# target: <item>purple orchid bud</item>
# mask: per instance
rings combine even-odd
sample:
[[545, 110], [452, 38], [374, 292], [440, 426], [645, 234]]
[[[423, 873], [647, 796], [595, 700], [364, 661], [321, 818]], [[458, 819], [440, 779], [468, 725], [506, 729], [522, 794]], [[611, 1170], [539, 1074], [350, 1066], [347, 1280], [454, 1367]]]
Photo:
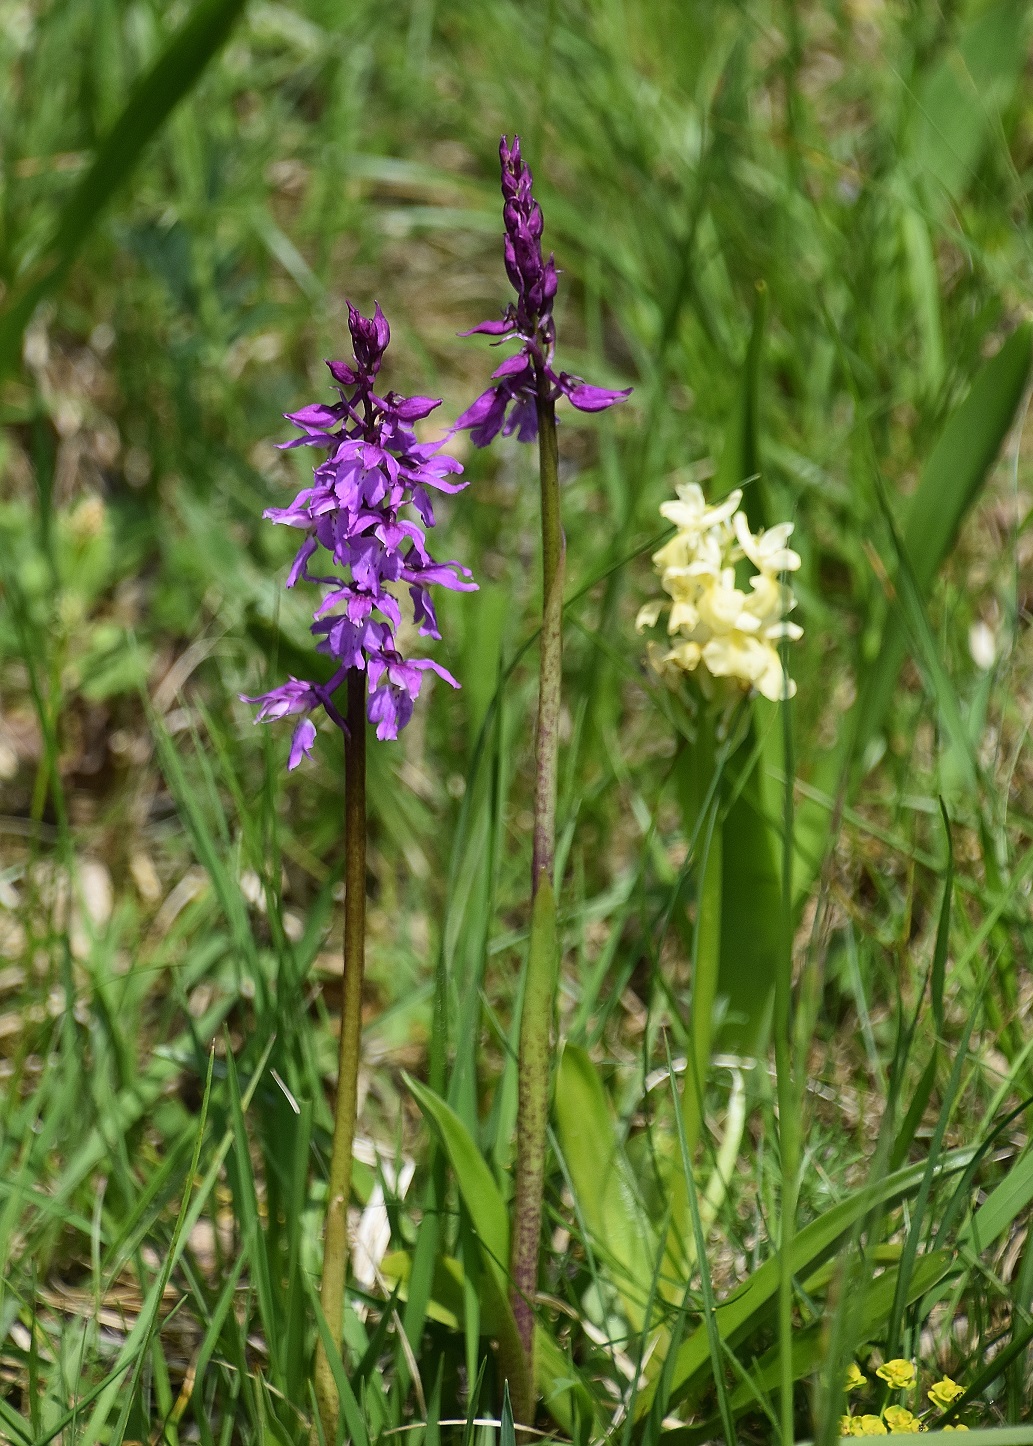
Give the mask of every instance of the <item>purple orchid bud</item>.
[[[435, 522], [427, 489], [455, 494], [467, 484], [446, 480], [463, 470], [457, 459], [441, 451], [442, 443], [418, 443], [411, 424], [429, 415], [441, 403], [435, 398], [375, 394], [373, 388], [391, 335], [379, 304], [369, 318], [347, 303], [354, 362], [327, 362], [342, 401], [337, 404], [313, 403], [287, 416], [303, 434], [283, 446], [320, 446], [327, 455], [314, 469], [312, 483], [299, 491], [288, 507], [267, 509], [264, 515], [273, 521], [306, 532], [287, 575], [288, 588], [303, 580], [327, 589], [315, 607], [311, 628], [317, 650], [336, 665], [329, 683], [321, 685], [293, 678], [266, 694], [243, 701], [259, 704], [256, 722], [302, 714], [291, 740], [289, 770], [311, 754], [317, 730], [312, 716], [320, 707], [342, 730], [347, 726], [331, 696], [352, 669], [366, 672], [367, 713], [380, 738], [395, 738], [411, 717], [425, 671], [434, 670], [453, 687], [459, 686], [449, 672], [429, 659], [404, 659], [396, 642], [403, 615], [393, 588], [408, 588], [416, 627], [424, 637], [440, 638], [430, 586], [466, 591], [475, 588], [469, 570], [455, 562], [439, 563], [428, 553], [424, 529]], [[316, 556], [327, 558], [340, 572], [309, 569]], [[411, 506], [419, 522], [402, 511]]]
[[499, 321], [487, 320], [465, 331], [459, 333], [459, 337], [467, 337], [476, 334], [486, 334], [494, 336], [502, 336], [507, 335], [514, 331], [517, 324], [515, 315], [511, 313], [504, 319]]

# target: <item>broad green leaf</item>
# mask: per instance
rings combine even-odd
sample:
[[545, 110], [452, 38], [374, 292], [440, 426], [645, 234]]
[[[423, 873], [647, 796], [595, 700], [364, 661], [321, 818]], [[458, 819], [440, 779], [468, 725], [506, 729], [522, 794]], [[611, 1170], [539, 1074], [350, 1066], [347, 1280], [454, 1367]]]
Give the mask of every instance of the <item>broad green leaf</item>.
[[456, 1177], [464, 1205], [487, 1256], [503, 1273], [507, 1270], [509, 1258], [509, 1224], [505, 1203], [491, 1171], [466, 1127], [453, 1109], [425, 1085], [405, 1075], [405, 1081], [423, 1112], [440, 1137]]
[[[719, 994], [727, 1000], [729, 1018], [721, 1033], [721, 1044], [746, 1055], [755, 1052], [768, 1017], [782, 945], [782, 887], [780, 875], [781, 843], [765, 812], [760, 763], [755, 764], [722, 822], [722, 865]], [[749, 753], [753, 731], [741, 751]]]
[[634, 1332], [642, 1329], [649, 1282], [656, 1257], [657, 1244], [637, 1192], [634, 1177], [621, 1145], [601, 1081], [585, 1050], [567, 1044], [558, 1065], [554, 1109], [558, 1139], [569, 1171], [581, 1215], [591, 1236], [593, 1249], [620, 1296]]
[[[999, 1428], [971, 1429], [965, 1436], [967, 1446], [996, 1446], [1033, 1446], [1033, 1426], [1009, 1426]], [[864, 1436], [850, 1438], [855, 1440], [884, 1441], [885, 1436]], [[932, 1430], [924, 1434], [928, 1436], [948, 1434], [946, 1431]], [[956, 1440], [956, 1435], [952, 1435], [952, 1441]]]
[[491, 1171], [461, 1119], [451, 1107], [430, 1089], [405, 1074], [405, 1080], [425, 1115], [437, 1132], [456, 1177], [463, 1202], [482, 1247], [485, 1259], [479, 1282], [479, 1299], [482, 1312], [497, 1322], [497, 1335], [503, 1357], [516, 1371], [525, 1360], [508, 1294], [509, 1224], [505, 1204]]
[[[711, 1010], [718, 994], [727, 1001], [729, 1018], [722, 1030], [722, 1043], [745, 1054], [754, 1051], [769, 1008], [779, 953], [781, 894], [778, 839], [764, 813], [759, 775], [756, 766], [723, 817], [720, 837], [715, 839], [720, 860], [719, 933], [716, 939], [719, 976], [712, 983]], [[752, 325], [737, 396], [711, 493], [715, 500], [743, 485], [743, 506], [754, 531], [770, 522], [760, 448], [760, 388], [768, 298], [767, 285], [757, 282]], [[699, 1126], [698, 1105], [686, 1092], [683, 1114], [690, 1151], [694, 1149]], [[707, 991], [706, 950], [702, 975], [694, 984], [694, 999]], [[751, 753], [752, 731], [741, 752]], [[687, 1224], [687, 1215], [681, 1210], [682, 1223]], [[704, 1065], [709, 1061], [709, 1040]]]
[[[1006, 106], [1021, 75], [1026, 51], [1025, 39], [1030, 13], [1025, 0], [998, 0], [983, 9], [962, 30], [957, 45], [948, 51], [930, 73], [918, 93], [914, 154], [921, 174], [938, 182], [951, 197], [958, 201], [967, 189], [1002, 107]], [[939, 200], [934, 187], [929, 187], [930, 200]]]

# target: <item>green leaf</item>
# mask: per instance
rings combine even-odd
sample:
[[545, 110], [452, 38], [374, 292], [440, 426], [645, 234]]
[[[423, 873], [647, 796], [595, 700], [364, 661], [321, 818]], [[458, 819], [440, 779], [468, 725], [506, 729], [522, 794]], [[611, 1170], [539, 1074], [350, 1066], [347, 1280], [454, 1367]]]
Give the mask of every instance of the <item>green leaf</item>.
[[[835, 1252], [857, 1221], [879, 1206], [888, 1205], [919, 1189], [926, 1174], [925, 1164], [902, 1170], [844, 1200], [798, 1232], [793, 1241], [791, 1256], [792, 1272], [796, 1276], [814, 1269]], [[736, 1291], [716, 1307], [717, 1326], [722, 1340], [731, 1348], [746, 1339], [766, 1321], [774, 1307], [780, 1279], [780, 1262], [775, 1254], [754, 1271]], [[705, 1327], [699, 1326], [678, 1351], [670, 1397], [671, 1403], [700, 1393], [709, 1378], [710, 1354]], [[663, 1363], [654, 1359], [654, 1378], [640, 1394], [637, 1409], [639, 1420], [648, 1412], [655, 1388], [655, 1376]], [[938, 1174], [964, 1169], [972, 1151], [959, 1151], [947, 1157]]]
[[[535, 1375], [538, 1391], [547, 1409], [564, 1431], [571, 1435], [575, 1406], [582, 1419], [590, 1419], [596, 1414], [592, 1395], [544, 1325], [535, 1326]], [[427, 1306], [427, 1317], [458, 1333], [464, 1329], [465, 1294], [463, 1264], [453, 1257], [443, 1256], [436, 1261], [432, 1294]], [[386, 1256], [381, 1265], [382, 1274], [390, 1282], [399, 1282], [399, 1299], [406, 1299], [412, 1271], [412, 1259], [409, 1252], [399, 1250]], [[479, 1322], [481, 1335], [498, 1338], [508, 1326], [500, 1312], [498, 1294], [488, 1294], [481, 1304]], [[507, 1302], [503, 1301], [504, 1309], [511, 1315]]]
[[643, 1326], [645, 1305], [658, 1246], [638, 1195], [635, 1178], [620, 1143], [601, 1080], [585, 1050], [567, 1044], [558, 1066], [554, 1110], [557, 1132], [582, 1217], [590, 1235], [593, 1249], [620, 1296], [633, 1331], [640, 1332]]
[[[782, 947], [782, 888], [780, 872], [781, 845], [764, 808], [761, 763], [755, 763], [722, 821], [722, 863], [719, 994], [727, 1000], [729, 1018], [721, 1033], [721, 1044], [746, 1055], [755, 1052], [768, 1016]], [[753, 730], [740, 751], [749, 755]]]
[[[923, 470], [921, 481], [907, 511], [902, 540], [915, 590], [921, 600], [929, 594], [936, 576], [954, 544], [961, 523], [982, 487], [1010, 428], [1025, 391], [1033, 361], [1033, 327], [1025, 322], [1009, 337], [995, 357], [982, 367], [967, 395], [951, 415]], [[840, 745], [821, 759], [812, 780], [817, 792], [836, 799], [845, 767], [853, 762], [854, 784], [867, 749], [883, 725], [907, 650], [907, 626], [899, 610], [890, 615], [878, 654], [862, 675], [853, 717], [841, 722]], [[796, 810], [794, 826], [794, 897], [799, 903], [820, 867], [828, 836], [831, 806], [827, 803], [804, 798]]]
[[485, 1267], [478, 1282], [480, 1306], [485, 1315], [498, 1323], [497, 1335], [504, 1360], [521, 1363], [525, 1360], [508, 1294], [509, 1224], [505, 1204], [491, 1171], [466, 1127], [455, 1111], [429, 1088], [404, 1075], [407, 1084], [428, 1121], [438, 1133], [456, 1177], [462, 1199], [485, 1256]]
[[122, 112], [98, 150], [92, 164], [64, 206], [53, 237], [37, 262], [12, 291], [0, 315], [0, 377], [17, 362], [22, 333], [39, 301], [58, 285], [104, 207], [139, 163], [145, 149], [177, 105], [192, 88], [228, 37], [246, 0], [203, 0], [134, 88]]
[[[935, 179], [953, 199], [960, 199], [971, 181], [994, 124], [999, 125], [999, 111], [1008, 104], [1021, 74], [1027, 47], [1025, 38], [1030, 12], [1026, 0], [1000, 0], [988, 6], [965, 26], [957, 43], [930, 72], [918, 95], [915, 155], [920, 175]], [[932, 200], [939, 200], [934, 187], [927, 187]]]
[[[781, 1370], [778, 1344], [768, 1349], [749, 1369], [749, 1380], [741, 1383], [731, 1395], [730, 1406], [736, 1418], [757, 1406], [757, 1394], [769, 1395], [778, 1389]], [[889, 1270], [872, 1282], [858, 1318], [856, 1342], [859, 1346], [876, 1337], [883, 1327], [891, 1309], [897, 1281], [897, 1270]], [[799, 1380], [818, 1369], [827, 1351], [827, 1324], [820, 1320], [796, 1332], [792, 1346], [793, 1380]], [[942, 1250], [923, 1257], [912, 1272], [906, 1303], [913, 1304], [948, 1274], [955, 1258], [953, 1251]], [[720, 1428], [720, 1418], [715, 1415], [708, 1422], [663, 1433], [661, 1439], [665, 1446], [697, 1446], [715, 1438]]]
[[509, 1224], [505, 1203], [491, 1171], [466, 1127], [455, 1111], [434, 1092], [408, 1075], [403, 1075], [406, 1083], [427, 1119], [440, 1137], [456, 1177], [464, 1204], [487, 1257], [503, 1274], [507, 1270], [509, 1258]]
[[960, 1232], [958, 1240], [959, 1247], [965, 1247], [980, 1252], [996, 1241], [1033, 1199], [1033, 1150], [1027, 1150], [1018, 1163], [1012, 1166], [1003, 1180], [991, 1193]]
[[944, 1025], [943, 1000], [949, 939], [954, 873], [954, 855], [949, 816], [942, 798], [939, 800], [947, 847], [947, 865], [944, 881], [944, 889], [934, 947], [934, 954], [931, 972], [931, 993], [934, 1015], [938, 1032], [942, 1034]]
[[[1026, 387], [1033, 361], [1033, 327], [1027, 322], [1016, 329], [997, 354], [979, 372], [967, 396], [950, 417], [923, 470], [921, 482], [908, 508], [900, 539], [920, 598], [928, 596], [938, 571], [954, 545], [960, 525], [979, 492], [1009, 430]], [[856, 756], [860, 758], [885, 718], [907, 650], [906, 623], [897, 611], [891, 612], [877, 659], [869, 666], [860, 694]]]

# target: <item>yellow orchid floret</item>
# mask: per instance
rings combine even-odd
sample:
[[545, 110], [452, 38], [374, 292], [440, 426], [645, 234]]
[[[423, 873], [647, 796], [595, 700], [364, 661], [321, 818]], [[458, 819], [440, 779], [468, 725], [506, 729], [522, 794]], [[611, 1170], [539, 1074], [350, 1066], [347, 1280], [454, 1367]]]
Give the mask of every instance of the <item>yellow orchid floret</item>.
[[877, 1368], [876, 1375], [894, 1389], [911, 1389], [916, 1383], [916, 1372], [913, 1363], [907, 1360], [897, 1358], [889, 1361]]
[[[637, 628], [653, 627], [668, 607], [669, 649], [651, 644], [650, 660], [659, 672], [694, 672], [700, 667], [713, 678], [727, 678], [745, 692], [753, 690], [776, 702], [794, 695], [795, 685], [785, 672], [777, 646], [782, 639], [798, 640], [803, 629], [786, 618], [797, 603], [791, 589], [781, 581], [781, 574], [799, 569], [802, 559], [787, 544], [793, 527], [789, 522], [754, 534], [741, 507], [742, 493], [738, 488], [719, 504], [709, 506], [700, 487], [694, 483], [677, 487], [678, 500], [662, 504], [660, 513], [677, 527], [676, 534], [652, 558], [670, 603], [660, 600], [646, 604], [638, 613]], [[738, 583], [737, 564], [748, 562], [756, 571], [748, 580], [748, 591]]]
[[918, 1434], [922, 1429], [920, 1421], [909, 1410], [895, 1404], [886, 1408], [883, 1414], [883, 1418], [891, 1434]]
[[854, 1434], [859, 1436], [886, 1435], [890, 1433], [882, 1418], [872, 1414], [867, 1414], [855, 1419], [857, 1425], [861, 1429], [855, 1429]]
[[964, 1394], [964, 1388], [947, 1376], [939, 1380], [927, 1392], [928, 1398], [938, 1409], [945, 1410]]
[[865, 1385], [867, 1381], [866, 1377], [855, 1362], [851, 1362], [847, 1370], [844, 1385], [844, 1389], [849, 1392]]

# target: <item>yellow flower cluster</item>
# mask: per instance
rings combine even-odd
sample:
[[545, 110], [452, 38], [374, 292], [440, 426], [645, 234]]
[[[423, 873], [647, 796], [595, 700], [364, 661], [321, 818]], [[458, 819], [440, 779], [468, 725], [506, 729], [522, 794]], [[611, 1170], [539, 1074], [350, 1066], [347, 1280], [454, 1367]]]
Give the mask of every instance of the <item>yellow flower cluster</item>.
[[[840, 1437], [877, 1436], [895, 1434], [917, 1434], [927, 1429], [927, 1422], [903, 1406], [894, 1403], [885, 1407], [880, 1415], [867, 1414], [856, 1416], [850, 1413], [840, 1417]], [[917, 1382], [917, 1373], [912, 1362], [898, 1358], [886, 1362], [877, 1368], [876, 1375], [893, 1390], [912, 1390]], [[964, 1394], [964, 1388], [946, 1376], [929, 1388], [927, 1395], [931, 1403], [940, 1410], [946, 1410]], [[848, 1368], [843, 1388], [848, 1392], [865, 1385], [868, 1379], [853, 1361]], [[966, 1425], [960, 1423], [943, 1427], [943, 1431], [969, 1431]]]
[[[662, 673], [678, 670], [694, 673], [700, 665], [714, 678], [729, 678], [746, 691], [755, 690], [775, 702], [793, 696], [796, 687], [783, 668], [777, 645], [782, 638], [797, 640], [803, 629], [786, 618], [796, 604], [792, 590], [781, 581], [781, 574], [798, 570], [802, 559], [786, 545], [794, 527], [788, 522], [754, 534], [740, 505], [743, 493], [737, 489], [719, 504], [709, 506], [698, 484], [678, 486], [678, 500], [662, 504], [660, 513], [678, 529], [675, 536], [654, 555], [653, 562], [671, 602], [668, 621], [669, 649], [650, 647], [651, 662]], [[638, 630], [655, 625], [667, 604], [658, 600], [641, 608], [637, 622]], [[745, 560], [757, 570], [748, 580], [749, 592], [737, 586], [736, 567]]]

